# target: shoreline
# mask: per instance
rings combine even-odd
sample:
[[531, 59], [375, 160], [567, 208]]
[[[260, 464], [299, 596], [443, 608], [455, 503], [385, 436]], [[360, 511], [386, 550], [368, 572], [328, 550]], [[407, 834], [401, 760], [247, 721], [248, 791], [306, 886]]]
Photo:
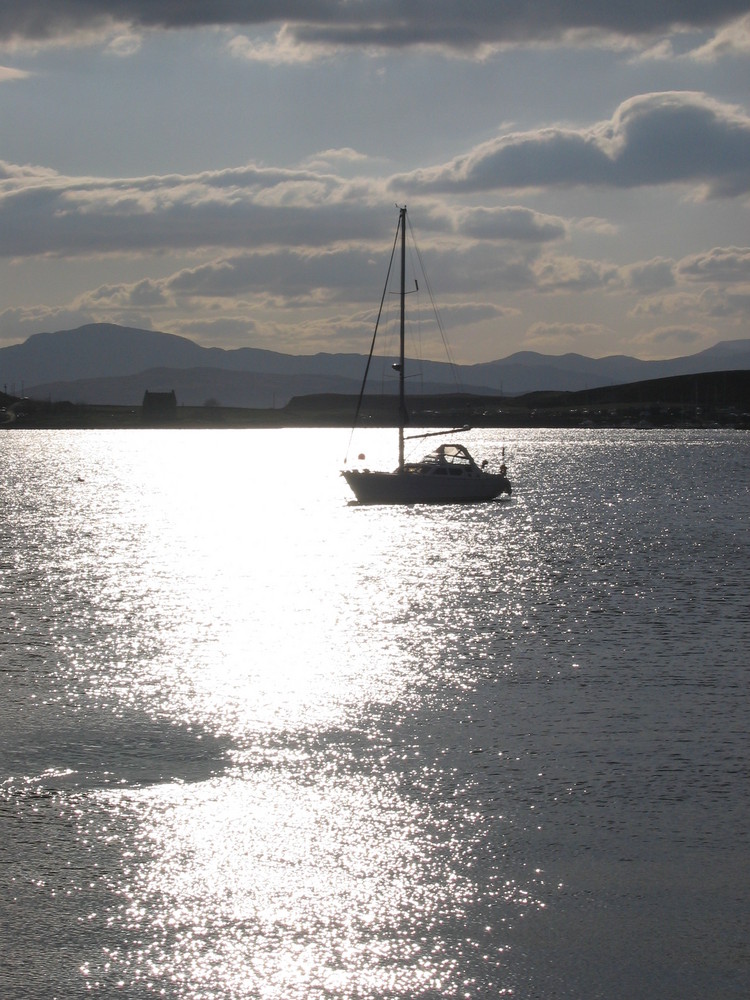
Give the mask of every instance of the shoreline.
[[[461, 394], [415, 397], [409, 400], [410, 423], [415, 427], [558, 428], [697, 428], [720, 427], [750, 429], [750, 371], [739, 370], [682, 376], [576, 391], [540, 391], [513, 397]], [[131, 429], [143, 428], [228, 429], [233, 428], [352, 427], [358, 397], [333, 394], [294, 397], [280, 409], [180, 405], [171, 394], [162, 408], [48, 401], [11, 398], [0, 393], [0, 429]], [[398, 398], [394, 395], [368, 395], [363, 398], [357, 426], [386, 428], [398, 426]]]

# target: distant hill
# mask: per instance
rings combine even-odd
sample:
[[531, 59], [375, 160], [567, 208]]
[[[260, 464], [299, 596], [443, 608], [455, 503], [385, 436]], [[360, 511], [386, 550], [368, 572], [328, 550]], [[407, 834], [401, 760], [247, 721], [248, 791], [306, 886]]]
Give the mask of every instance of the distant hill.
[[[202, 347], [188, 339], [164, 333], [106, 324], [91, 324], [77, 329], [34, 335], [22, 344], [0, 349], [0, 385], [12, 394], [35, 398], [110, 405], [140, 405], [144, 391], [175, 390], [179, 404], [199, 406], [210, 400], [224, 406], [255, 407], [283, 406], [294, 396], [325, 393], [350, 394], [358, 390], [366, 358], [356, 354], [291, 355], [253, 348], [227, 349]], [[409, 368], [420, 373], [419, 388], [422, 393], [438, 394], [463, 390], [484, 395], [515, 395], [536, 391], [577, 391], [650, 379], [717, 371], [750, 369], [750, 339], [723, 342], [695, 355], [663, 361], [643, 361], [626, 355], [595, 359], [576, 354], [553, 356], [521, 351], [501, 360], [453, 368], [442, 362], [413, 362]], [[374, 364], [373, 392], [396, 391], [396, 380], [390, 368], [393, 358], [387, 357]]]

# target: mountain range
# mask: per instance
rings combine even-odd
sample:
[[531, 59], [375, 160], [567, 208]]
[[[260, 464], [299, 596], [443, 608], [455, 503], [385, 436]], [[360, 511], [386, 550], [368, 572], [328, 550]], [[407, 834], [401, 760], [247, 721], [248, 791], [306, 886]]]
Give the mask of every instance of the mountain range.
[[[366, 358], [356, 354], [291, 355], [254, 348], [224, 349], [203, 347], [188, 339], [165, 333], [106, 324], [90, 324], [76, 329], [33, 335], [21, 344], [0, 349], [0, 386], [8, 393], [32, 398], [106, 405], [140, 405], [145, 391], [175, 391], [179, 404], [197, 407], [209, 402], [226, 407], [282, 407], [293, 397], [321, 393], [358, 394]], [[625, 355], [594, 359], [574, 353], [556, 356], [523, 351], [493, 362], [460, 366], [431, 361], [409, 362], [409, 372], [418, 372], [419, 392], [437, 394], [464, 391], [487, 395], [516, 395], [539, 390], [580, 390], [672, 376], [730, 370], [750, 370], [750, 339], [722, 342], [697, 354], [668, 360], [645, 361]], [[396, 392], [397, 379], [391, 368], [396, 358], [384, 357], [373, 360], [369, 392]]]

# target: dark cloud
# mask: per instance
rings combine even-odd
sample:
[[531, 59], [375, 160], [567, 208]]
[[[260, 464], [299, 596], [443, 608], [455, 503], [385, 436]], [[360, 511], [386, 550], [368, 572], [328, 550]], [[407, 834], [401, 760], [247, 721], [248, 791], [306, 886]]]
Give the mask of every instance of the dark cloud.
[[0, 163], [0, 179], [5, 179], [0, 192], [0, 256], [77, 255], [221, 247], [236, 248], [286, 245], [308, 247], [328, 246], [337, 242], [388, 238], [390, 219], [376, 195], [368, 201], [349, 193], [347, 181], [307, 171], [263, 170], [249, 167], [189, 175], [169, 175], [127, 179], [67, 178], [52, 171]]
[[666, 259], [657, 259], [633, 265], [625, 269], [625, 278], [628, 286], [642, 295], [647, 295], [662, 291], [675, 285], [674, 262]]
[[609, 0], [529, 0], [525, 3], [499, 3], [495, 0], [404, 0], [256, 0], [204, 0], [200, 2], [158, 0], [0, 0], [0, 39], [45, 41], [74, 35], [104, 33], [119, 26], [131, 29], [283, 25], [296, 43], [360, 47], [401, 48], [418, 44], [473, 51], [492, 44], [559, 40], [572, 32], [639, 36], [663, 33], [675, 28], [712, 28], [747, 13], [747, 0], [632, 0], [628, 3], [613, 3]]
[[[189, 296], [201, 298], [234, 298], [240, 296], [262, 296], [282, 306], [349, 300], [375, 303], [386, 270], [389, 247], [375, 253], [369, 248], [343, 247], [322, 252], [307, 252], [284, 249], [234, 255], [182, 270], [159, 282], [158, 286], [167, 297]], [[485, 293], [492, 288], [518, 289], [534, 287], [535, 281], [530, 261], [511, 252], [484, 255], [474, 244], [463, 248], [430, 248], [428, 268], [431, 283], [440, 288], [441, 298], [457, 294]]]
[[633, 37], [659, 34], [677, 27], [705, 28], [718, 25], [747, 13], [747, 4], [737, 0], [720, 0], [715, 7], [707, 2], [668, 0], [658, 3], [636, 2], [621, 4], [593, 0], [566, 3], [561, 0], [531, 0], [525, 3], [499, 3], [495, 0], [467, 4], [462, 0], [395, 0], [389, 3], [366, 1], [358, 4], [337, 3], [337, 16], [327, 23], [316, 23], [315, 19], [306, 17], [291, 29], [299, 42], [345, 46], [400, 48], [419, 44], [454, 49], [478, 50], [488, 45], [558, 41], [575, 33], [594, 33]]
[[[373, 179], [349, 180], [308, 170], [282, 170], [249, 166], [189, 175], [149, 176], [129, 179], [68, 178], [43, 168], [20, 167], [0, 161], [0, 257], [189, 250], [216, 247], [231, 249], [288, 247], [314, 249], [339, 245], [388, 246], [397, 211], [388, 212], [383, 183]], [[418, 213], [421, 233], [441, 235], [455, 234], [459, 240], [520, 243], [536, 246], [566, 237], [565, 220], [518, 206], [448, 210], [424, 199]]]
[[339, 288], [344, 284], [350, 292], [352, 285], [367, 289], [372, 293], [371, 255], [366, 251], [349, 249], [321, 254], [308, 254], [287, 250], [234, 256], [180, 271], [162, 283], [170, 294], [203, 297], [233, 297], [239, 295], [261, 295], [288, 303], [309, 298], [315, 290]]
[[556, 127], [530, 132], [504, 135], [441, 167], [420, 170], [393, 179], [392, 185], [396, 190], [471, 192], [506, 189], [569, 187], [584, 185], [619, 188], [682, 183], [704, 186], [711, 197], [731, 197], [750, 192], [750, 117], [745, 113], [697, 93], [672, 92], [643, 95], [624, 102], [610, 121], [583, 129]]

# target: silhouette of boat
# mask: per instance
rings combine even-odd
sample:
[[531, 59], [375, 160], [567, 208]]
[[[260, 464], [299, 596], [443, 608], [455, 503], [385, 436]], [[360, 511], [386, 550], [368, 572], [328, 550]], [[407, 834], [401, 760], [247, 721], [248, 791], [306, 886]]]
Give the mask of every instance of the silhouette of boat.
[[[358, 501], [363, 504], [466, 503], [490, 501], [504, 493], [511, 495], [511, 486], [504, 461], [498, 473], [486, 472], [486, 461], [480, 467], [461, 443], [443, 443], [418, 462], [405, 462], [405, 428], [408, 424], [405, 390], [406, 372], [405, 344], [406, 206], [399, 209], [399, 217], [388, 274], [391, 270], [400, 236], [400, 313], [399, 362], [393, 365], [399, 376], [398, 466], [392, 471], [372, 471], [368, 469], [345, 469], [341, 473]], [[379, 314], [355, 414], [355, 426], [359, 415], [376, 340]], [[384, 291], [380, 309], [381, 314], [385, 295]], [[424, 434], [416, 437], [427, 437], [432, 435]]]

